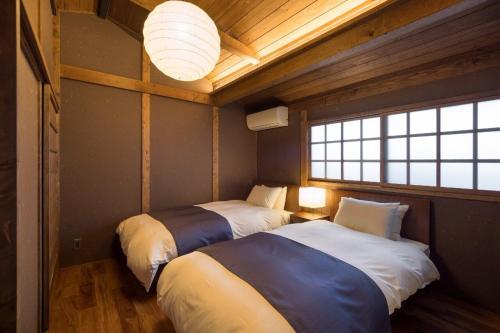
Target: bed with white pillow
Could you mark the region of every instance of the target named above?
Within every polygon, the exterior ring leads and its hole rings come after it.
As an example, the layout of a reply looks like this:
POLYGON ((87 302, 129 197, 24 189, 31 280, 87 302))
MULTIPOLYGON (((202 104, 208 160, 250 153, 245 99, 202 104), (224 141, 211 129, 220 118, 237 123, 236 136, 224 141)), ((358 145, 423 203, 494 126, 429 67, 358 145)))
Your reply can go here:
POLYGON ((439 277, 439 273, 429 257, 429 202, 423 199, 403 198, 357 192, 338 192, 338 206, 334 207, 335 215, 334 223, 322 220, 284 226, 268 232, 255 234, 246 238, 217 244, 174 260, 161 274, 157 288, 159 305, 173 323, 177 332, 278 332, 319 331, 346 332, 358 331, 369 332, 382 332, 390 330, 387 326, 389 316, 410 296, 439 277), (364 315, 376 312, 369 297, 362 298, 364 294, 357 294, 357 277, 341 281, 337 286, 339 294, 328 301, 332 289, 329 279, 336 280, 341 272, 335 269, 325 272, 326 266, 319 265, 316 271, 302 271, 304 265, 315 260, 315 256, 327 257, 349 267, 363 278, 372 283, 371 292, 378 294, 383 304, 379 303, 378 320, 366 319, 364 315), (322 302, 331 301, 335 304, 337 297, 345 300, 336 307, 322 306, 322 302), (286 244, 291 251, 286 250, 278 257, 281 244, 286 244), (325 297, 310 299, 309 295, 314 293, 325 297), (297 302, 297 293, 305 296, 297 302), (300 258, 301 252, 308 253, 305 258, 300 258), (314 311, 308 311, 308 307, 315 307, 314 311), (364 319, 366 326, 359 326, 364 319), (246 255, 241 256, 242 249, 246 255))
MULTIPOLYGON (((156 218, 155 212, 148 214, 142 214, 128 218, 120 223, 116 230, 119 237, 122 249, 127 258, 127 265, 148 292, 160 266, 170 261, 178 256, 178 242, 183 240, 174 238, 175 233, 168 229, 167 224, 156 218)), ((290 212, 285 211, 285 205, 287 194, 287 187, 269 187, 262 185, 255 185, 246 201, 236 200, 210 202, 192 207, 202 211, 210 212, 214 215, 225 220, 230 228, 232 239, 237 239, 258 232, 271 230, 288 223, 290 212)), ((189 223, 189 220, 180 220, 181 223, 189 223)), ((211 223, 208 220, 202 222, 211 223)))

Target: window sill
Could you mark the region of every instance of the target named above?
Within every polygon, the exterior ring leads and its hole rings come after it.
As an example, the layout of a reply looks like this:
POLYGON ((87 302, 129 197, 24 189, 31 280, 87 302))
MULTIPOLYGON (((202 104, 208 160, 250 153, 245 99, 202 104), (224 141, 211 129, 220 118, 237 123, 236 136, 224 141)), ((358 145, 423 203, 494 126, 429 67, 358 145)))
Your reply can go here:
POLYGON ((376 192, 394 193, 411 194, 423 196, 439 197, 491 202, 496 202, 500 203, 500 193, 487 191, 455 189, 431 188, 422 186, 382 184, 355 182, 342 182, 317 179, 308 179, 308 186, 314 186, 321 187, 333 190, 360 190, 376 192))

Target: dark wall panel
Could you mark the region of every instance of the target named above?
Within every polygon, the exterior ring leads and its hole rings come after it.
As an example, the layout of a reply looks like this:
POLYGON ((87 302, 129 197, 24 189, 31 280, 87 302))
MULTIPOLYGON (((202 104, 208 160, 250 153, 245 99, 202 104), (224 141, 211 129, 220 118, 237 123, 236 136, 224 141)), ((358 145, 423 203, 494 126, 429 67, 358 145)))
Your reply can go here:
POLYGON ((157 210, 175 206, 201 203, 210 201, 212 196, 212 110, 209 106, 187 102, 156 96, 151 96, 151 210, 157 210))
POLYGON ((437 81, 423 86, 411 87, 392 92, 327 107, 328 108, 317 108, 309 110, 308 115, 309 120, 320 119, 341 115, 382 109, 384 108, 411 104, 464 95, 497 89, 499 88, 498 78, 500 77, 500 68, 494 68, 463 76, 445 80, 437 81))
POLYGON ((220 189, 220 200, 242 199, 246 199, 251 188, 255 182, 257 177, 257 132, 250 131, 246 125, 246 117, 244 109, 239 104, 233 104, 220 109, 220 116, 219 121, 220 127, 220 165, 219 169, 220 173, 219 181, 220 189))
POLYGON ((500 270, 497 264, 492 265, 492 263, 500 263, 500 204, 496 203, 454 199, 448 198, 432 198, 431 213, 431 246, 433 250, 432 259, 436 264, 442 276, 440 286, 446 290, 459 293, 463 297, 477 303, 500 311, 500 270))
POLYGON ((286 127, 271 129, 258 132, 258 179, 280 183, 300 184, 300 112, 289 110, 289 125, 286 127))
POLYGON ((61 262, 63 266, 109 257, 112 253, 112 243, 116 227, 120 221, 132 215, 140 213, 141 191, 141 94, 124 90, 99 86, 62 79, 61 149, 61 262), (73 238, 82 238, 80 251, 73 250, 73 238))
MULTIPOLYGON (((500 271, 494 263, 500 262, 500 204, 458 199, 431 197, 431 239, 432 257, 442 275, 439 287, 461 296, 468 300, 493 309, 500 309, 500 283, 500 271)), ((308 118, 314 120, 409 104, 474 93, 499 89, 500 67, 446 80, 438 81, 422 86, 407 88, 392 92, 324 108, 315 108, 308 110, 308 118)), ((259 179, 268 179, 278 181, 300 183, 300 120, 297 113, 290 112, 290 124, 288 128, 259 132, 258 137, 258 171, 259 179)))
POLYGON ((62 12, 61 15, 61 64, 76 66, 80 67, 137 79, 141 79, 142 50, 142 46, 140 42, 126 33, 117 26, 108 20, 101 19, 94 15, 85 14, 67 13, 62 12))
POLYGON ((14 1, 0 1, 0 11, 4 16, 0 21, 0 80, 0 229, 4 232, 0 233, 0 283, 3 287, 0 293, 0 332, 15 333, 16 329, 17 283, 16 279, 17 233, 16 221, 17 217, 17 200, 16 196, 17 164, 17 117, 16 113, 17 105, 17 67, 12 65, 16 62, 18 49, 17 30, 18 4, 14 1))

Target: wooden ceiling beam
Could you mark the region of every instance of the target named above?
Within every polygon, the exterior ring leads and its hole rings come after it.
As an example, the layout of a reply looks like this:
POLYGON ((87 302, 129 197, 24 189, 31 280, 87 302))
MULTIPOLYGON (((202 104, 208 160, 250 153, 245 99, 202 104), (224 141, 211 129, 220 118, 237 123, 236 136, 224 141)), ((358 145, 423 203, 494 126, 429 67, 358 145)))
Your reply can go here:
POLYGON ((453 20, 449 20, 438 26, 434 25, 428 29, 367 52, 331 65, 324 67, 244 98, 243 103, 251 103, 272 97, 277 98, 286 103, 292 103, 296 100, 316 95, 358 82, 396 72, 403 69, 412 67, 496 43, 500 42, 500 3, 481 9, 453 20))
POLYGON ((77 67, 68 65, 61 65, 61 78, 64 78, 78 81, 134 91, 183 100, 208 105, 212 105, 211 95, 192 91, 184 89, 171 87, 159 84, 138 80, 116 75, 77 67))
POLYGON ((224 88, 214 95, 216 105, 224 105, 304 74, 342 60, 378 47, 414 32, 419 31, 435 24, 464 13, 488 2, 487 0, 466 1, 452 0, 408 0, 397 2, 375 15, 369 17, 363 21, 328 38, 301 53, 273 65, 236 83, 224 88))
POLYGON ((230 52, 246 60, 250 63, 254 65, 258 64, 260 62, 260 58, 255 51, 235 38, 224 32, 219 29, 219 33, 221 40, 221 47, 230 52))
MULTIPOLYGON (((280 30, 283 37, 262 48, 255 46, 261 56, 260 63, 256 66, 247 65, 242 67, 238 62, 228 66, 221 62, 221 66, 217 66, 219 71, 216 75, 211 75, 213 82, 215 91, 221 90, 225 87, 252 74, 264 66, 275 62, 293 52, 299 52, 322 40, 348 26, 353 24, 393 3, 398 0, 379 0, 363 1, 357 0, 351 1, 337 0, 337 5, 331 0, 321 0, 314 3, 328 3, 332 8, 322 15, 312 20, 300 15, 301 12, 274 28, 270 34, 265 34, 256 40, 255 44, 263 46, 262 40, 276 34, 276 30, 280 30), (322 24, 310 31, 306 27, 312 25, 315 20, 321 21, 327 18, 328 16, 329 20, 325 20, 322 24), (296 25, 301 25, 304 21, 308 23, 297 29, 296 25), (224 65, 229 68, 221 69, 224 65)), ((266 27, 265 22, 258 22, 266 27)), ((310 9, 315 5, 312 5, 307 7, 310 9)))
POLYGON ((450 33, 449 37, 440 40, 413 46, 408 46, 407 50, 398 52, 389 46, 386 54, 377 60, 363 64, 355 65, 348 69, 315 80, 301 85, 300 78, 296 79, 297 86, 279 91, 273 95, 286 102, 293 101, 316 95, 371 79, 388 75, 403 70, 426 64, 458 54, 500 43, 500 20, 496 20, 478 27, 456 33, 450 33), (481 34, 489 38, 481 38, 481 34))
POLYGON ((468 74, 483 70, 500 66, 500 45, 491 45, 493 46, 478 49, 459 55, 437 61, 432 64, 428 64, 399 72, 388 76, 383 79, 375 79, 335 90, 323 95, 298 101, 290 104, 289 108, 300 109, 321 108, 348 102, 397 90, 403 89, 409 87, 423 85, 428 83, 468 74))

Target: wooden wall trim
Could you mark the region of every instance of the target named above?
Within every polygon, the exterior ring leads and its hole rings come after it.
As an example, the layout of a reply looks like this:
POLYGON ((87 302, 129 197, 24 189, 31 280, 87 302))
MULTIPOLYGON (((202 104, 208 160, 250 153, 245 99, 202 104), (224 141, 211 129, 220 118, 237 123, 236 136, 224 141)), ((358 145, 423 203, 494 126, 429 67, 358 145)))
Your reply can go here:
MULTIPOLYGON (((54 94, 54 87, 51 73, 50 72, 42 50, 41 44, 34 30, 22 1, 21 0, 20 11, 21 41, 21 47, 29 62, 32 69, 42 83, 47 83, 54 94)), ((57 105, 59 109, 58 101, 56 101, 57 105)))
POLYGON ((307 110, 301 110, 300 113, 300 153, 301 165, 300 169, 301 179, 301 186, 307 186, 309 171, 308 152, 309 132, 309 128, 307 119, 308 115, 307 114, 307 110))
POLYGON ((53 15, 56 16, 57 14, 57 7, 56 0, 50 0, 51 10, 53 15))
POLYGON ((433 63, 396 73, 385 78, 381 79, 374 79, 355 85, 339 89, 328 94, 302 100, 292 104, 289 106, 297 109, 319 107, 325 107, 385 93, 413 86, 422 85, 428 83, 462 75, 494 67, 500 66, 500 45, 492 45, 494 46, 479 49, 474 51, 441 60, 433 63))
POLYGON ((219 201, 219 152, 220 154, 219 147, 219 132, 220 134, 219 121, 220 111, 218 107, 214 106, 212 110, 212 197, 213 201, 219 201))
MULTIPOLYGON (((359 190, 377 192, 396 193, 440 197, 489 202, 500 202, 500 196, 494 192, 485 190, 432 187, 413 185, 406 185, 392 184, 383 182, 379 183, 366 183, 359 181, 337 180, 310 179, 308 174, 304 175, 301 168, 301 179, 307 178, 306 185, 323 187, 334 190, 359 190)), ((308 130, 311 125, 350 120, 373 116, 378 116, 383 117, 391 114, 407 112, 430 108, 440 108, 446 106, 468 103, 485 101, 500 98, 500 88, 494 90, 444 98, 423 102, 385 108, 352 114, 307 121, 306 124, 308 130)), ((301 163, 303 163, 302 156, 302 149, 305 149, 306 162, 309 166, 309 141, 307 138, 306 145, 301 146, 301 163)), ((381 179, 383 179, 385 163, 382 162, 381 179)), ((381 144, 381 156, 385 156, 383 149, 384 143, 382 139, 381 144)), ((385 133, 383 120, 381 123, 382 128, 380 133, 385 133)))
POLYGON ((468 194, 456 192, 451 192, 437 191, 435 188, 429 189, 406 188, 394 186, 387 186, 367 184, 357 183, 347 183, 313 180, 309 180, 307 184, 310 186, 314 186, 334 190, 358 190, 372 192, 406 194, 422 196, 439 197, 459 199, 489 202, 496 202, 500 203, 500 197, 497 196, 474 194, 468 194))
POLYGON ((305 73, 322 67, 344 58, 358 54, 419 30, 433 25, 482 5, 487 2, 482 0, 470 1, 444 0, 440 1, 426 0, 409 0, 398 2, 375 15, 371 16, 349 29, 345 29, 299 54, 272 65, 267 69, 246 78, 237 83, 222 89, 215 94, 216 105, 221 106, 298 76, 305 73))
POLYGON ((184 89, 176 88, 149 82, 145 82, 138 80, 116 75, 68 65, 61 64, 61 77, 63 78, 117 88, 139 92, 182 100, 208 105, 212 105, 212 99, 210 95, 203 93, 196 92, 184 89))
POLYGON ((54 82, 54 92, 56 97, 60 102, 60 20, 61 16, 59 11, 56 11, 56 13, 53 17, 53 48, 54 70, 53 76, 54 82))
MULTIPOLYGON (((141 123, 142 148, 141 171, 142 169, 141 186, 142 189, 141 202, 142 213, 150 211, 150 120, 150 105, 151 95, 148 93, 142 93, 141 123)), ((142 50, 142 81, 147 84, 150 83, 150 74, 151 62, 144 48, 142 50)))
POLYGON ((334 122, 343 121, 365 117, 376 116, 406 112, 416 111, 420 109, 441 107, 453 104, 459 104, 468 103, 472 100, 478 101, 499 98, 500 96, 500 86, 499 88, 487 91, 483 91, 475 93, 427 100, 423 102, 414 103, 388 107, 365 111, 320 118, 321 119, 308 120, 308 125, 321 124, 329 122, 334 122))

